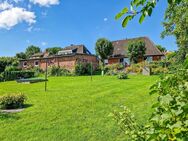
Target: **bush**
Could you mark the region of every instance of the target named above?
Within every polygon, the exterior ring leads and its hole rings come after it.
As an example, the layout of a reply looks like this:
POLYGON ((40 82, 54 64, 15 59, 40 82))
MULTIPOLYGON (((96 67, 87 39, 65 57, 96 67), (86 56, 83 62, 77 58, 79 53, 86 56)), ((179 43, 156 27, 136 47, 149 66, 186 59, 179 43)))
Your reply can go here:
POLYGON ((77 74, 78 76, 83 75, 90 75, 91 73, 91 68, 93 72, 92 71, 93 75, 95 73, 92 67, 94 67, 89 63, 85 64, 79 63, 77 64, 76 64, 74 72, 76 76, 77 74))
POLYGON ((127 73, 123 72, 120 72, 117 77, 119 78, 117 79, 127 79, 128 78, 127 73))
POLYGON ((30 78, 34 77, 34 72, 32 71, 8 71, 4 72, 3 76, 4 74, 4 79, 5 81, 9 81, 18 79, 23 78, 30 78))
POLYGON ((9 95, 1 96, 0 99, 0 105, 1 109, 11 109, 22 108, 26 99, 25 95, 21 94, 12 94, 14 95, 9 95))
POLYGON ((31 70, 34 72, 34 76, 37 77, 41 76, 44 72, 43 70, 38 67, 35 67, 31 70))
POLYGON ((3 73, 0 73, 0 82, 4 81, 4 78, 3 73))
POLYGON ((50 68, 49 67, 48 74, 50 76, 70 76, 71 74, 72 73, 68 70, 64 68, 53 66, 50 68))
POLYGON ((131 65, 131 66, 126 68, 126 72, 129 73, 134 73, 141 74, 142 72, 142 68, 143 68, 141 64, 135 64, 131 65))
POLYGON ((106 65, 104 69, 105 73, 105 75, 117 75, 120 70, 121 72, 124 68, 125 67, 121 64, 109 64, 111 65, 106 65))

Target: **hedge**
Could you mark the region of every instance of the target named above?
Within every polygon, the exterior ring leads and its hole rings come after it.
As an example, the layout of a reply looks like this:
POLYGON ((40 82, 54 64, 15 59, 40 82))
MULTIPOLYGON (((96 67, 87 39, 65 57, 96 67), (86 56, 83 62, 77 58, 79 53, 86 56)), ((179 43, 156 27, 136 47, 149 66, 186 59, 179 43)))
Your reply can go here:
POLYGON ((30 78, 34 77, 35 72, 31 71, 5 71, 4 74, 4 80, 7 81, 16 80, 22 78, 30 78))

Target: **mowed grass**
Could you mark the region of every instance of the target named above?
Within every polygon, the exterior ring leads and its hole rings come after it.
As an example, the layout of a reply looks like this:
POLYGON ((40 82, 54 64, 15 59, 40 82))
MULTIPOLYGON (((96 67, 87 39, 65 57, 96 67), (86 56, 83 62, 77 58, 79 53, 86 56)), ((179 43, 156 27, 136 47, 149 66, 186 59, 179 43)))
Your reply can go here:
POLYGON ((151 107, 152 103, 156 100, 155 96, 149 96, 149 90, 150 86, 155 83, 158 78, 157 76, 143 76, 140 75, 136 76, 129 76, 129 79, 125 80, 119 80, 115 77, 107 76, 102 77, 100 76, 94 76, 92 82, 88 76, 78 77, 53 77, 49 78, 48 87, 48 91, 44 93, 44 83, 30 84, 18 84, 15 82, 10 82, 0 83, 0 95, 23 92, 27 97, 27 108, 21 113, 1 115, 0 118, 0 141, 74 141, 106 141, 125 140, 124 136, 114 120, 108 116, 112 111, 119 109, 121 105, 126 105, 134 112, 138 121, 142 123, 146 122, 152 111, 151 107))

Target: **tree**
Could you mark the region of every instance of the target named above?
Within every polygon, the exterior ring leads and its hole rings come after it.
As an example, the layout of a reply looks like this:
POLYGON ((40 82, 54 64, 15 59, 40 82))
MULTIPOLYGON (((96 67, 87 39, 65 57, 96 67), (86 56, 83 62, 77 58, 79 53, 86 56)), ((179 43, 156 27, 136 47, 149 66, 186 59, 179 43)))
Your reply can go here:
POLYGON ((178 62, 184 62, 185 58, 186 58, 186 54, 188 54, 188 1, 186 0, 182 0, 177 4, 178 3, 174 3, 170 5, 168 5, 168 7, 165 13, 165 21, 163 22, 164 30, 161 35, 162 39, 163 38, 166 36, 172 35, 176 37, 176 41, 179 47, 178 54, 177 59, 178 57, 178 62))
POLYGON ((31 45, 32 46, 30 46, 27 48, 25 53, 27 58, 28 58, 37 53, 40 53, 41 51, 41 49, 39 47, 31 45))
MULTIPOLYGON (((153 10, 156 6, 159 1, 160 0, 131 0, 130 4, 130 6, 131 4, 130 9, 127 7, 126 7, 120 12, 116 15, 115 19, 119 19, 123 16, 125 15, 127 16, 123 19, 122 24, 122 26, 125 27, 127 26, 128 22, 138 15, 140 15, 139 22, 140 23, 142 23, 144 21, 145 17, 153 15, 152 14, 153 10)), ((177 5, 183 0, 167 0, 167 1, 169 5, 170 6, 175 4, 177 5)))
POLYGON ((128 44, 128 54, 131 62, 134 63, 138 63, 139 59, 143 59, 146 51, 145 42, 141 40, 135 40, 137 41, 133 41, 128 44))
POLYGON ((165 47, 163 47, 160 45, 156 45, 157 48, 162 52, 166 52, 167 51, 165 47))
POLYGON ((23 52, 18 53, 16 54, 16 58, 21 59, 26 59, 27 58, 25 53, 23 52))
POLYGON ((53 47, 51 48, 47 48, 46 50, 49 54, 50 55, 55 55, 61 50, 63 49, 60 47, 53 47))
POLYGON ((114 48, 112 43, 108 40, 104 38, 101 38, 97 40, 95 49, 96 51, 96 53, 99 57, 102 63, 102 76, 104 73, 104 64, 105 66, 104 62, 106 58, 107 60, 109 56, 113 54, 113 52, 114 48))

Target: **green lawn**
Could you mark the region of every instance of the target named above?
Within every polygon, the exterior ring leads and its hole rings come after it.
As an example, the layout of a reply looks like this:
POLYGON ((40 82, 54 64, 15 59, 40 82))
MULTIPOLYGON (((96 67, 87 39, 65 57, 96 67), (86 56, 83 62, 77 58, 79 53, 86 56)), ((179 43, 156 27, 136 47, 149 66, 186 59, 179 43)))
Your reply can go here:
POLYGON ((119 80, 115 77, 105 76, 106 77, 94 76, 92 82, 90 81, 90 77, 82 76, 84 77, 59 77, 49 78, 48 90, 45 94, 44 89, 44 83, 30 84, 18 84, 15 82, 10 82, 0 83, 0 95, 11 93, 20 92, 24 93, 27 97, 27 107, 23 112, 15 114, 11 114, 0 116, 0 141, 64 141, 107 141, 124 140, 123 135, 116 124, 111 117, 108 117, 109 113, 123 105, 127 106, 135 113, 136 117, 139 121, 144 123, 151 113, 151 104, 155 101, 155 97, 149 95, 149 87, 159 78, 156 76, 140 76, 129 76, 129 79, 125 80, 119 80))

